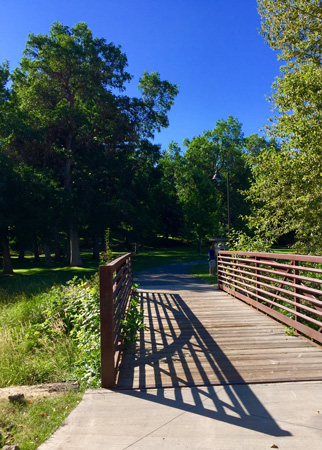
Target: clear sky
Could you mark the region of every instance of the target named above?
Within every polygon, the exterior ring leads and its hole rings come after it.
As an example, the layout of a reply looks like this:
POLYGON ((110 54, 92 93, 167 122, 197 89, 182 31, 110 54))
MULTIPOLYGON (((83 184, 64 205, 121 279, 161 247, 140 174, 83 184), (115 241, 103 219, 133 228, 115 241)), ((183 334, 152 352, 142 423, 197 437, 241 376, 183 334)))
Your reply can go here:
POLYGON ((165 150, 172 139, 181 145, 184 138, 191 138, 213 128, 217 120, 226 119, 230 114, 242 122, 245 135, 258 133, 272 115, 266 96, 270 94, 272 84, 279 71, 277 56, 264 42, 258 31, 260 24, 256 0, 0 0, 0 62, 8 60, 12 70, 21 58, 29 32, 47 34, 53 21, 57 21, 69 26, 81 21, 86 22, 95 36, 121 46, 128 58, 128 71, 135 77, 128 89, 128 95, 139 95, 136 88, 140 75, 146 70, 157 70, 162 78, 178 84, 180 92, 169 115, 170 126, 155 137, 165 150))

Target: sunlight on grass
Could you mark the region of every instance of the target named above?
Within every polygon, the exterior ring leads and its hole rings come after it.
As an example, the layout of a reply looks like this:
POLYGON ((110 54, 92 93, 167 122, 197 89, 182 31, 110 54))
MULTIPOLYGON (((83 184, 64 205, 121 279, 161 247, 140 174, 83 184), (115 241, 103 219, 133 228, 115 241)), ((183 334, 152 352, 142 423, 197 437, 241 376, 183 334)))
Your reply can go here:
POLYGON ((83 397, 82 393, 69 392, 64 394, 56 395, 47 398, 39 397, 26 398, 22 403, 9 403, 7 399, 0 399, 0 436, 3 436, 4 442, 0 443, 11 446, 18 445, 21 450, 34 450, 50 436, 61 424, 64 420, 77 405, 83 397), (9 425, 11 428, 9 434, 6 429, 9 425))
POLYGON ((188 270, 188 273, 202 280, 208 284, 215 285, 217 285, 217 274, 213 275, 209 275, 209 265, 207 261, 203 263, 191 266, 188 270))

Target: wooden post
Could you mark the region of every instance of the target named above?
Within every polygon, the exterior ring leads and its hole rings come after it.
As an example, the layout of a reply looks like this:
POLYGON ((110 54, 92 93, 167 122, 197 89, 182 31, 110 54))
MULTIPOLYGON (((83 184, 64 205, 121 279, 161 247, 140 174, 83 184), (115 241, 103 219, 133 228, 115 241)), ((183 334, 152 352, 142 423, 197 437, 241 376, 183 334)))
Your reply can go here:
POLYGON ((99 270, 100 278, 100 309, 101 331, 101 374, 102 388, 110 388, 115 386, 116 372, 114 361, 114 310, 113 287, 113 267, 101 265, 99 270))

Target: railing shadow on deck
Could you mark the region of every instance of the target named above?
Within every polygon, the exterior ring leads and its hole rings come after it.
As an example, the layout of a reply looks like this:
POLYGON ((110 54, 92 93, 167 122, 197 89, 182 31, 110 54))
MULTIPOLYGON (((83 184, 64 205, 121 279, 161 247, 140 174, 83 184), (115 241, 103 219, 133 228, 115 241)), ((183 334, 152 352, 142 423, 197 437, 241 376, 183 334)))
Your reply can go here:
POLYGON ((143 297, 148 295, 148 301, 144 304, 149 332, 143 330, 140 335, 139 355, 129 354, 124 359, 120 368, 120 374, 117 389, 122 389, 128 395, 137 397, 199 415, 273 436, 290 436, 291 432, 281 429, 274 419, 252 391, 251 387, 244 382, 242 377, 210 334, 179 294, 162 294, 150 292, 146 293, 140 293, 143 308, 143 297), (217 376, 221 387, 214 386, 200 363, 198 355, 205 357, 212 370, 217 376), (202 380, 196 386, 193 376, 185 360, 187 353, 193 358, 202 380), (165 386, 162 382, 162 375, 170 376, 171 384, 174 388, 174 398, 167 394, 165 386), (155 388, 150 390, 146 383, 146 368, 154 370, 155 388), (139 388, 131 390, 135 368, 139 368, 139 388), (186 402, 181 390, 185 387, 191 387, 192 401, 186 402), (175 360, 179 359, 184 372, 185 379, 176 372, 175 360), (146 354, 146 344, 147 339, 152 347, 152 354, 146 354), (218 393, 224 390, 226 394, 226 400, 219 399, 218 393), (158 350, 157 339, 159 333, 162 343, 162 348, 158 350), (158 323, 159 330, 152 327, 153 316, 158 323), (179 335, 175 332, 174 324, 180 329, 179 335), (198 345, 190 342, 193 337, 198 345), (126 381, 121 375, 126 372, 126 381), (216 353, 216 357, 212 357, 212 353, 216 353), (206 406, 211 401, 210 407, 206 406), (243 384, 242 389, 238 385, 243 384))

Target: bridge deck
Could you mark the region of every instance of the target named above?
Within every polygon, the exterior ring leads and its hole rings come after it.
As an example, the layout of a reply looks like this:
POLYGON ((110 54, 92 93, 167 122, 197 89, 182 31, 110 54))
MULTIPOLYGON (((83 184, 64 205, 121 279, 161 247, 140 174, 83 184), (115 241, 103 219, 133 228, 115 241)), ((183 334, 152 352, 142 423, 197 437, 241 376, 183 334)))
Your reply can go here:
POLYGON ((139 341, 123 358, 117 383, 118 389, 181 386, 216 385, 242 383, 314 380, 322 380, 322 348, 299 336, 288 336, 285 332, 285 327, 240 301, 221 291, 210 288, 197 290, 179 290, 167 289, 163 286, 160 290, 155 288, 140 291, 141 304, 144 311, 144 319, 147 329, 141 332, 139 341))

